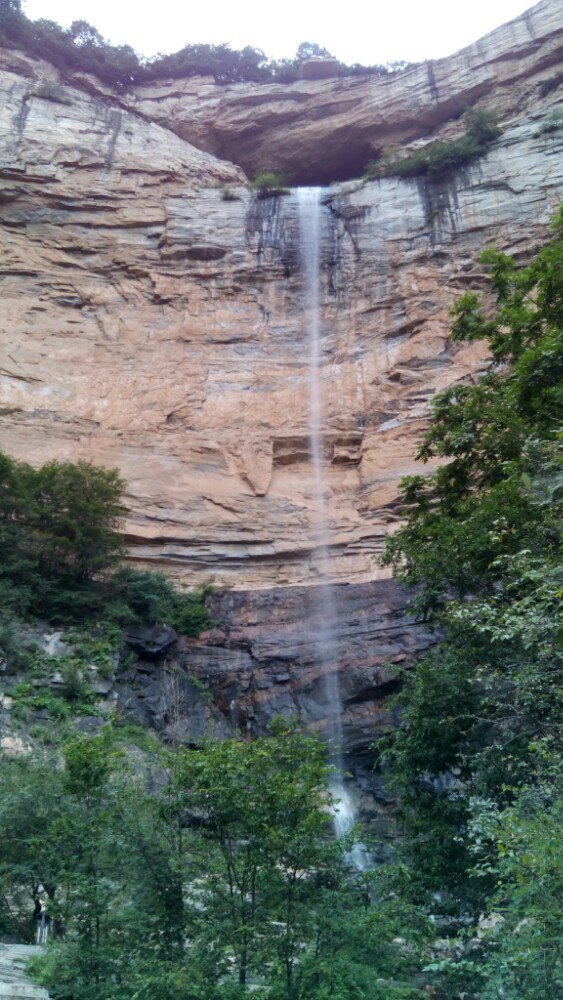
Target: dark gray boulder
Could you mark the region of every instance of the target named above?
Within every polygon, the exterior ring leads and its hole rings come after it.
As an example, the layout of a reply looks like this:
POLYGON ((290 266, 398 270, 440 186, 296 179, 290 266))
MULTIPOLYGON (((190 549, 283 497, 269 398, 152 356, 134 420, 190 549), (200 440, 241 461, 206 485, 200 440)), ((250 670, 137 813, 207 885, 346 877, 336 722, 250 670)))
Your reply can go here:
POLYGON ((124 633, 124 642, 143 657, 149 659, 156 659, 164 654, 177 640, 177 635, 174 629, 165 625, 156 625, 152 626, 133 626, 124 633))

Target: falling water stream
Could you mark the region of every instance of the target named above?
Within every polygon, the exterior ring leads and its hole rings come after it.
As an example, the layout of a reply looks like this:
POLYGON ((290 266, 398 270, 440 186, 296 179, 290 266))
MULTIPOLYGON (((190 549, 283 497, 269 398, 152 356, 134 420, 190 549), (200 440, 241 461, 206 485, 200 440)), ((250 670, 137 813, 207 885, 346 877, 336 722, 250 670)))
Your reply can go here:
MULTIPOLYGON (((319 566, 320 584, 315 590, 317 602, 314 626, 314 639, 322 672, 328 721, 328 737, 331 761, 334 771, 330 792, 335 800, 334 813, 335 834, 340 837, 350 832, 356 819, 351 799, 344 786, 344 772, 342 752, 342 703, 338 679, 339 649, 338 607, 330 568, 330 531, 327 518, 324 466, 322 333, 320 316, 322 189, 309 187, 297 189, 301 268, 304 288, 304 322, 309 338, 309 367, 310 389, 309 434, 312 461, 315 501, 314 541, 316 560, 319 566)), ((358 844, 350 850, 349 859, 361 871, 369 866, 369 857, 364 847, 358 844)))

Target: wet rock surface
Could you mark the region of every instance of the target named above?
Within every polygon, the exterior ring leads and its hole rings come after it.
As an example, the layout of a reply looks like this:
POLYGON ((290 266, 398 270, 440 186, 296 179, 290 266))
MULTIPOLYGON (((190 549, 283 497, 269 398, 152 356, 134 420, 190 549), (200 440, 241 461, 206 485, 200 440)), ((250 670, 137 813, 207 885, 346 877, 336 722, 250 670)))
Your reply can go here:
POLYGON ((218 594, 208 599, 210 614, 222 623, 198 640, 181 639, 173 653, 158 662, 138 660, 118 675, 119 707, 132 721, 147 722, 171 737, 173 725, 176 740, 196 743, 206 731, 221 735, 237 732, 247 735, 262 735, 277 715, 296 718, 326 737, 329 725, 326 676, 330 672, 337 673, 343 706, 343 749, 348 757, 370 755, 372 741, 397 725, 396 712, 389 707, 389 697, 400 685, 402 672, 438 637, 409 615, 406 592, 391 581, 384 580, 358 585, 341 585, 334 589, 337 618, 333 625, 330 659, 321 661, 321 648, 314 637, 319 622, 318 597, 310 587, 218 594))

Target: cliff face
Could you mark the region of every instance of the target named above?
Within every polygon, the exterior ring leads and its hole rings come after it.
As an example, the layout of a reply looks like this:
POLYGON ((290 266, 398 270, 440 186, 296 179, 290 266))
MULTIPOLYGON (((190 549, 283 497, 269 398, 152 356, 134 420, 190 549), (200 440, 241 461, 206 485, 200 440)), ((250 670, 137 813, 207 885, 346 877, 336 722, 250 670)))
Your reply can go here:
POLYGON ((336 587, 337 620, 333 624, 333 635, 329 661, 322 655, 314 634, 318 624, 317 596, 312 587, 290 588, 281 595, 278 589, 218 594, 209 599, 209 610, 220 624, 199 640, 182 639, 169 656, 169 663, 146 658, 122 671, 118 677, 119 706, 129 717, 161 729, 167 737, 190 742, 201 737, 210 723, 221 734, 235 726, 252 735, 263 734, 276 714, 306 719, 312 727, 324 735, 327 731, 326 672, 340 672, 343 740, 348 755, 363 755, 372 742, 395 725, 395 714, 384 701, 398 687, 400 670, 436 640, 435 634, 415 622, 405 609, 404 593, 390 580, 336 587), (206 701, 205 691, 212 693, 213 703, 206 701), (139 685, 139 667, 146 678, 139 685))
MULTIPOLYGON (((491 242, 524 258, 545 239, 563 187, 563 129, 542 131, 542 123, 557 103, 562 77, 554 67, 562 18, 557 3, 546 2, 458 55, 390 78, 301 82, 287 87, 216 87, 206 81, 165 82, 125 96, 110 95, 91 78, 62 79, 52 67, 15 52, 0 55, 1 384, 2 448, 27 462, 80 458, 119 468, 128 483, 127 533, 132 558, 173 573, 187 585, 209 580, 235 589, 214 599, 221 630, 179 652, 183 706, 193 705, 185 739, 211 719, 220 732, 235 721, 251 732, 262 730, 273 714, 292 708, 322 730, 326 723, 310 611, 314 584, 326 580, 326 561, 315 545, 316 503, 309 439, 311 385, 305 297, 300 267, 296 196, 261 199, 247 189, 241 167, 215 157, 223 154, 249 169, 273 165, 296 171, 304 180, 354 173, 373 152, 438 133, 458 134, 463 106, 478 99, 501 112, 503 136, 480 161, 445 182, 387 179, 367 184, 335 185, 323 191, 321 320, 326 500, 330 542, 330 575, 338 585, 338 638, 331 668, 340 671, 346 748, 356 754, 394 721, 383 701, 396 682, 396 671, 434 640, 404 614, 405 598, 376 563, 386 535, 397 521, 398 479, 420 470, 414 458, 434 392, 460 380, 475 377, 484 361, 479 347, 451 344, 449 307, 462 291, 486 285, 478 254, 491 242), (214 690, 215 704, 207 709, 190 677, 214 690)), ((122 708, 155 722, 166 696, 165 676, 151 667, 121 678, 122 708)))
MULTIPOLYGON (((172 570, 188 583, 209 579, 243 589, 309 584, 323 570, 312 542, 315 501, 309 450, 310 370, 294 196, 260 200, 243 186, 240 169, 198 150, 164 127, 61 82, 52 68, 12 53, 2 74, 1 220, 2 224, 3 444, 12 454, 33 461, 80 457, 120 468, 129 485, 127 530, 133 557, 172 570)), ((331 572, 338 582, 364 581, 382 575, 375 558, 396 515, 397 479, 417 469, 414 457, 434 391, 479 371, 480 357, 476 347, 455 348, 448 340, 450 305, 461 291, 484 283, 478 253, 490 242, 524 255, 544 239, 563 185, 562 129, 541 133, 541 123, 558 98, 554 87, 541 99, 536 76, 528 83, 535 97, 505 113, 503 136, 488 155, 444 184, 388 179, 369 184, 325 189, 322 261, 322 315, 327 497, 331 543, 331 572)), ((491 49, 490 39, 462 53, 464 66, 491 49)), ((502 31, 521 39, 528 18, 502 31)), ((418 104, 406 73, 403 103, 418 104)), ((539 7, 551 23, 555 4, 539 7)))
MULTIPOLYGON (((251 177, 265 168, 286 171, 294 184, 325 184, 361 176, 370 157, 433 133, 443 127, 448 130, 469 106, 482 101, 505 117, 535 105, 540 84, 555 72, 563 57, 562 16, 558 3, 544 0, 529 11, 452 56, 414 66, 400 74, 387 77, 363 76, 301 81, 290 84, 238 84, 217 87, 211 77, 161 81, 137 88, 118 99, 123 106, 176 133, 192 145, 242 166, 251 177)), ((76 73, 71 80, 97 96, 107 96, 108 90, 93 79, 76 73)))
MULTIPOLYGON (((212 79, 164 80, 150 86, 138 87, 123 100, 125 106, 168 128, 197 147, 241 165, 250 177, 267 168, 286 172, 293 184, 325 184, 361 176, 370 157, 453 126, 469 105, 479 102, 496 109, 503 118, 521 114, 535 106, 542 83, 556 72, 563 58, 563 14, 554 0, 544 0, 516 19, 502 26, 453 56, 415 66, 400 74, 387 77, 345 77, 284 84, 216 86, 212 79)), ((76 78, 94 92, 104 92, 91 80, 76 78)))

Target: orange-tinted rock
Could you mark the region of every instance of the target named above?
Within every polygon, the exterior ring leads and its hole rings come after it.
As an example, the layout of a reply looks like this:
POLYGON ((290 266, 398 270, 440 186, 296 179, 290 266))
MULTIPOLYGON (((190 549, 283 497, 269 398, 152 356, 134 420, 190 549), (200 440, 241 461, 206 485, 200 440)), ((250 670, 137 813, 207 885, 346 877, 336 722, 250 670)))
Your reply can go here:
MULTIPOLYGON (((171 571, 187 585, 208 580, 246 590, 308 584, 321 580, 326 567, 314 543, 315 499, 309 442, 310 370, 294 196, 260 200, 246 189, 240 169, 190 145, 177 134, 114 103, 61 83, 52 67, 11 53, 1 78, 0 143, 2 447, 30 462, 81 458, 119 468, 128 483, 126 529, 133 559, 171 571), (63 89, 52 99, 41 85, 45 79, 63 89), (227 186, 239 200, 224 200, 227 186)), ((392 179, 327 190, 323 213, 322 310, 326 502, 331 535, 330 572, 338 582, 370 581, 384 574, 377 561, 386 534, 397 522, 398 479, 421 468, 414 460, 435 392, 456 381, 473 377, 483 363, 480 347, 451 345, 449 309, 460 292, 485 285, 479 252, 492 241, 523 258, 544 241, 563 186, 562 130, 541 134, 541 122, 558 100, 555 88, 539 97, 539 78, 553 73, 545 56, 552 33, 524 43, 525 17, 496 35, 506 56, 512 36, 516 58, 490 61, 491 39, 452 59, 472 76, 480 50, 487 75, 503 98, 505 132, 486 157, 442 185, 392 179), (532 80, 534 92, 524 100, 521 92, 532 80)), ((309 105, 311 133, 301 119, 304 150, 323 119, 309 105)), ((556 6, 543 3, 532 17, 552 24, 556 6)), ((177 119, 163 101, 161 117, 177 130, 177 119)), ((200 123, 202 134, 211 122, 202 96, 200 123)), ((221 100, 234 130, 227 87, 221 100)))

